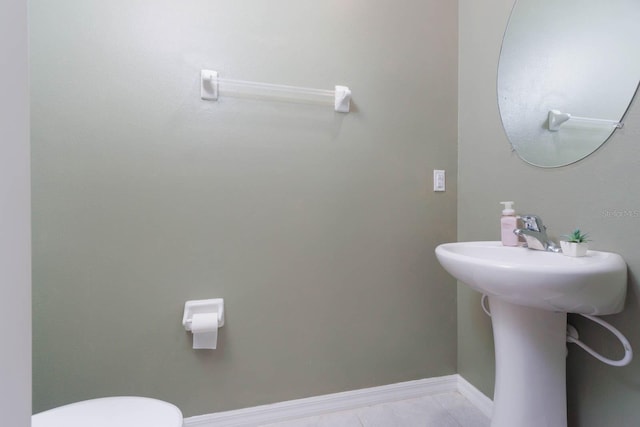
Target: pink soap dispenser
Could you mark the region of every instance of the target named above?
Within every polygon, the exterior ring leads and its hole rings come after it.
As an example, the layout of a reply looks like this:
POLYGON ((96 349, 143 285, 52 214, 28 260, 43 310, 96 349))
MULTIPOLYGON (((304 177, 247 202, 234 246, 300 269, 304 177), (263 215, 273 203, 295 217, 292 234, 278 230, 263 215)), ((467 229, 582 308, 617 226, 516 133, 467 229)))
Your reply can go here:
POLYGON ((504 246, 518 246, 519 242, 518 236, 513 232, 517 227, 517 219, 513 207, 514 201, 508 201, 504 202, 499 202, 504 205, 504 209, 502 210, 501 223, 501 241, 504 246))

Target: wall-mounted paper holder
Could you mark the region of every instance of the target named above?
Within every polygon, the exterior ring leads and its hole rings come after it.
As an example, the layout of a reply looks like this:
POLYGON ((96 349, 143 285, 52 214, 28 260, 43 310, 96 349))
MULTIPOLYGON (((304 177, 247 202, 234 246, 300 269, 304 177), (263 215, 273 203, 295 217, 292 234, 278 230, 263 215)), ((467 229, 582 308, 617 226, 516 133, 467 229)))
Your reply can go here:
POLYGON ((185 327, 186 331, 191 331, 192 318, 194 314, 200 314, 217 313, 218 319, 218 327, 222 327, 224 324, 224 299, 209 299, 207 300, 197 300, 187 301, 185 304, 182 324, 185 327))
POLYGON ((348 87, 339 85, 335 86, 334 90, 329 90, 309 88, 275 84, 248 81, 227 79, 220 78, 217 71, 210 70, 201 70, 201 99, 205 100, 214 101, 218 100, 221 91, 219 86, 240 89, 243 94, 249 94, 262 95, 266 93, 275 94, 280 94, 287 98, 293 98, 304 101, 313 102, 332 103, 336 112, 346 113, 350 112, 351 91, 348 87))

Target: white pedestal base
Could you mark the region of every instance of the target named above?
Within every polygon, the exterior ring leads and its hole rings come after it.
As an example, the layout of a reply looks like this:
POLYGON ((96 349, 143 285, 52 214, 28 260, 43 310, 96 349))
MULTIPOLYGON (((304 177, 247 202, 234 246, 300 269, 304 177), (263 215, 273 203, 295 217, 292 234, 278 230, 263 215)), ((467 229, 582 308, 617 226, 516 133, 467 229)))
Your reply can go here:
POLYGON ((491 427, 567 427, 566 395, 566 313, 552 312, 516 305, 503 301, 496 297, 489 297, 495 346, 496 362, 496 375, 493 413, 491 427))

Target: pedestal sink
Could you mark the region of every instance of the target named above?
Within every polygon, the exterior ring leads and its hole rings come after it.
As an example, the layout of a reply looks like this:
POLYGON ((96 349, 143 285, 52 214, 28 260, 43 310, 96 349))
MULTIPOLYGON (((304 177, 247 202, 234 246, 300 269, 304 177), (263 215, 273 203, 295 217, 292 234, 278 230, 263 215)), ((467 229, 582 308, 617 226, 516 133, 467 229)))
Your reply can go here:
POLYGON ((610 252, 589 251, 585 257, 575 258, 556 253, 537 251, 519 247, 505 247, 499 242, 461 242, 442 244, 435 249, 440 263, 452 276, 474 289, 489 296, 496 357, 496 373, 492 427, 566 427, 566 316, 568 312, 595 315, 613 314, 623 310, 627 281, 627 267, 621 256, 610 252))

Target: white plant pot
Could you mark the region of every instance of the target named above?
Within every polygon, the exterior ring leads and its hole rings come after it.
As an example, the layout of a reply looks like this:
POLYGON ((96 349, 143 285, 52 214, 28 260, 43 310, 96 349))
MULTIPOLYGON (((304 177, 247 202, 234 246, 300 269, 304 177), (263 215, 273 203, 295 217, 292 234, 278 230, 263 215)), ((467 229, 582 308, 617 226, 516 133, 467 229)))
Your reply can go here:
POLYGON ((588 242, 579 243, 563 241, 560 241, 561 246, 563 254, 567 256, 577 257, 581 257, 586 255, 588 248, 588 242))

